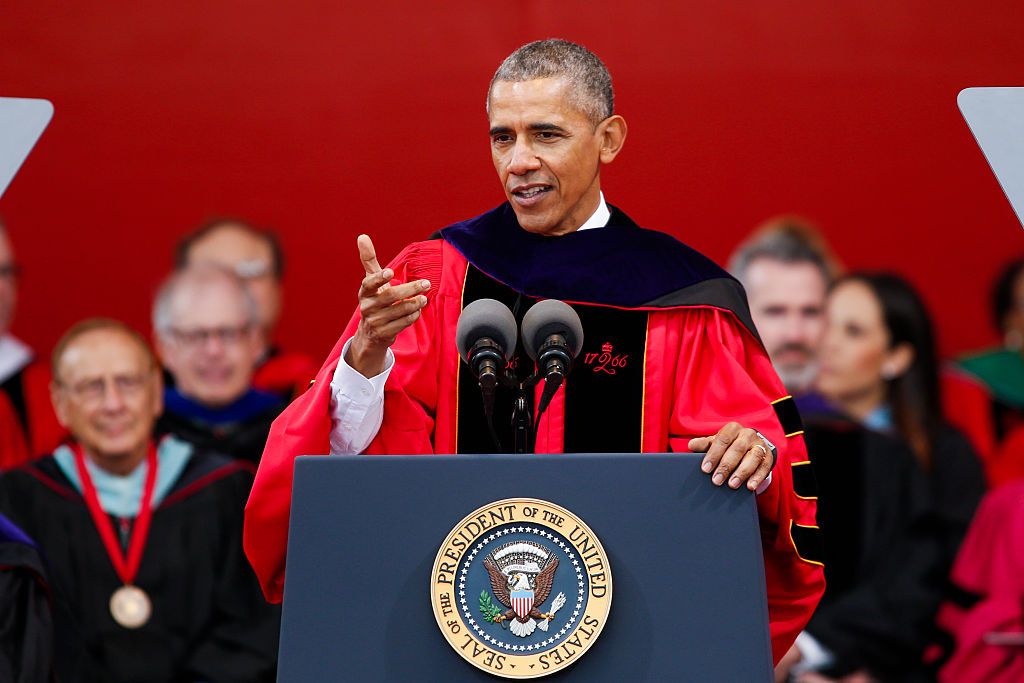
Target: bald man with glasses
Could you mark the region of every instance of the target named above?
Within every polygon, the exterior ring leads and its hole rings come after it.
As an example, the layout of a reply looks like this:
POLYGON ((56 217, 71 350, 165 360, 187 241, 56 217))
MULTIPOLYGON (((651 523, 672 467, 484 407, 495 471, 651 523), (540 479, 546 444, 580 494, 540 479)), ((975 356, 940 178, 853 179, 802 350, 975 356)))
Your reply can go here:
MULTIPOLYGON (((52 662, 57 680, 79 683, 135 683, 177 681, 268 683, 274 679, 278 611, 265 603, 241 550, 242 511, 253 477, 252 465, 204 450, 174 437, 153 439, 153 426, 164 405, 160 368, 142 336, 118 321, 94 318, 75 325, 58 343, 53 354, 51 396, 56 415, 72 437, 51 454, 0 477, 0 510, 38 546, 49 580, 54 629, 52 662)), ((47 670, 47 652, 25 649, 21 665, 47 670)))
POLYGON ((181 240, 175 251, 175 266, 178 271, 200 264, 214 264, 233 271, 244 283, 255 301, 260 312, 261 350, 252 383, 257 388, 281 395, 283 399, 290 400, 306 389, 320 367, 312 357, 295 350, 284 349, 275 343, 275 331, 282 312, 285 257, 282 245, 277 235, 272 231, 236 217, 212 219, 181 240))
POLYGON ((206 263, 173 274, 161 288, 154 303, 153 322, 157 350, 171 380, 164 392, 165 411, 157 426, 158 432, 172 434, 192 444, 255 463, 259 461, 272 422, 283 408, 283 401, 277 394, 253 388, 253 377, 263 349, 259 309, 250 291, 234 271, 206 263))

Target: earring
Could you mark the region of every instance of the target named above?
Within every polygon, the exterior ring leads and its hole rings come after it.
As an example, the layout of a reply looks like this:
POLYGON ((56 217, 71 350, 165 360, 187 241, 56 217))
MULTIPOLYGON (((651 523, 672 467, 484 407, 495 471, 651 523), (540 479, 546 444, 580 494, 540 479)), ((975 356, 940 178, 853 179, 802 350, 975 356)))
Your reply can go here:
POLYGON ((895 379, 897 373, 893 367, 889 365, 884 365, 881 370, 881 376, 883 380, 888 381, 895 379))

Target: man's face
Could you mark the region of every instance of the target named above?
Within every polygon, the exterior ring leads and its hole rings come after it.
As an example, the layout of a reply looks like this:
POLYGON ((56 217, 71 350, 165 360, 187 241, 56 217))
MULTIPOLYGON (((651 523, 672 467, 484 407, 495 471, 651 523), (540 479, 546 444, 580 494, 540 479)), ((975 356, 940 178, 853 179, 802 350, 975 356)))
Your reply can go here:
POLYGON ((206 264, 217 265, 232 271, 242 278, 257 304, 260 311, 261 325, 268 334, 273 329, 280 315, 281 301, 280 283, 273 271, 273 253, 269 243, 237 225, 226 224, 210 232, 191 246, 187 256, 187 265, 206 264))
POLYGON ((157 334, 158 349, 165 365, 174 378, 177 389, 183 394, 204 405, 213 408, 226 406, 241 397, 250 387, 254 370, 261 348, 259 333, 249 318, 242 292, 229 281, 218 280, 182 283, 174 294, 171 304, 171 330, 157 334))
POLYGON ((17 296, 17 285, 15 267, 14 254, 5 230, 0 229, 0 334, 6 333, 13 318, 17 296))
POLYGON ((51 396, 58 420, 102 467, 123 459, 128 460, 147 448, 155 421, 162 410, 162 385, 160 373, 138 341, 120 330, 112 329, 97 329, 82 334, 73 340, 63 353, 56 369, 51 396))
POLYGON ((800 392, 809 389, 817 372, 817 354, 824 327, 824 305, 826 294, 826 282, 819 268, 810 262, 786 263, 767 258, 759 258, 752 262, 746 272, 745 283, 753 320, 778 374, 789 391, 800 392))
POLYGON ((492 87, 489 102, 489 119, 492 160, 520 225, 527 231, 549 236, 560 235, 574 231, 588 219, 597 208, 600 198, 599 172, 601 163, 609 163, 617 153, 625 134, 625 125, 620 117, 614 116, 596 125, 571 102, 566 93, 566 84, 561 78, 543 78, 521 82, 498 81, 492 87))

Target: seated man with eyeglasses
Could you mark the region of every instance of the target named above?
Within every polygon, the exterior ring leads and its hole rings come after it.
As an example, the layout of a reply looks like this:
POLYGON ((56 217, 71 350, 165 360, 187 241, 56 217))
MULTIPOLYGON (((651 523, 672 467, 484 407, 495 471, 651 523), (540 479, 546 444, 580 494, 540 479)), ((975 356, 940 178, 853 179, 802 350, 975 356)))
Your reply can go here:
POLYGON ((280 318, 283 298, 282 289, 285 266, 284 252, 278 236, 271 230, 259 227, 241 218, 218 218, 208 222, 184 238, 177 246, 175 252, 175 266, 179 271, 200 264, 215 264, 233 271, 243 281, 255 300, 260 312, 260 335, 261 349, 252 384, 257 388, 279 394, 287 402, 305 390, 320 368, 312 357, 300 352, 284 350, 274 343, 274 331, 280 318))
POLYGON ((261 352, 258 308, 251 294, 237 275, 230 271, 213 265, 201 265, 175 273, 161 287, 154 303, 153 320, 157 350, 173 381, 164 391, 165 410, 157 425, 158 434, 170 433, 196 446, 253 462, 259 461, 272 422, 284 407, 280 396, 252 388, 253 374, 261 352))
MULTIPOLYGON (((253 479, 253 468, 247 463, 213 454, 171 437, 153 440, 153 426, 162 408, 162 380, 154 356, 141 336, 118 321, 92 318, 73 327, 58 343, 53 355, 51 398, 58 418, 73 437, 47 456, 0 476, 0 511, 36 543, 48 573, 54 630, 52 663, 56 680, 78 683, 163 683, 167 682, 258 683, 273 680, 279 612, 265 603, 242 551, 243 507, 253 479)), ((47 669, 49 655, 43 649, 23 649, 19 668, 47 669)), ((18 616, 0 612, 0 621, 18 616)))

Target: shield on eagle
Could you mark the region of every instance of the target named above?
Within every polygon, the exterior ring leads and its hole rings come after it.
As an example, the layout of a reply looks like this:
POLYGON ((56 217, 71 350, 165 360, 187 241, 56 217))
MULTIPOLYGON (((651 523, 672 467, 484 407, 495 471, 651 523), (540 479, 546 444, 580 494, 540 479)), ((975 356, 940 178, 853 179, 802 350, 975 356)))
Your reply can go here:
POLYGON ((512 608, 520 619, 525 620, 530 613, 534 602, 534 590, 513 590, 510 594, 512 608))

